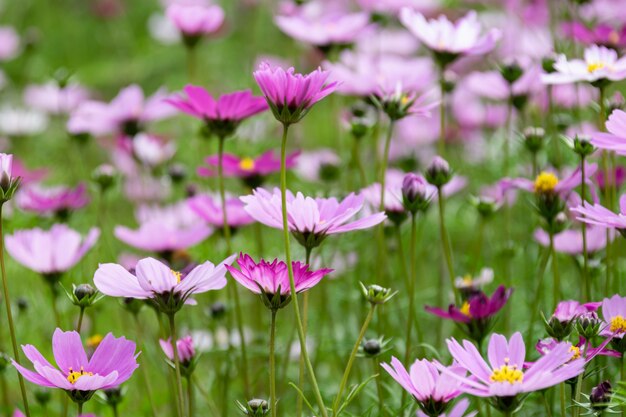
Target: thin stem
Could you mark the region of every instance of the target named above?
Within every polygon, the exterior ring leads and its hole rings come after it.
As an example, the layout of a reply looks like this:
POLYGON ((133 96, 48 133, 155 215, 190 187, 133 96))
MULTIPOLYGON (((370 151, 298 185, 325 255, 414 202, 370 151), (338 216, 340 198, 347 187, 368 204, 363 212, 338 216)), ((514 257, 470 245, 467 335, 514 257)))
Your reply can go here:
POLYGON ((339 408, 341 399, 350 375, 351 370, 363 338, 374 315, 376 304, 372 303, 370 305, 370 309, 362 326, 356 342, 353 348, 347 363, 339 388, 337 395, 333 404, 333 417, 338 417, 337 411, 339 408))
POLYGON ((550 249, 552 265, 553 273, 553 305, 556 306, 560 299, 560 276, 558 266, 558 262, 554 242, 554 233, 550 232, 550 249))
POLYGON ((288 226, 286 192, 287 185, 286 168, 286 150, 288 130, 288 125, 283 123, 283 132, 281 144, 281 201, 283 228, 283 234, 285 249, 285 256, 287 265, 290 284, 290 292, 292 295, 292 301, 301 349, 301 355, 303 356, 315 397, 322 417, 328 417, 327 413, 315 375, 308 354, 306 343, 306 336, 302 324, 295 284, 290 248, 290 236, 288 226))
POLYGON ((360 151, 360 146, 361 142, 355 138, 353 141, 353 146, 352 157, 354 166, 356 167, 359 174, 360 184, 361 187, 365 187, 367 183, 365 171, 361 160, 360 151))
POLYGON ((177 335, 176 331, 174 314, 169 314, 170 339, 173 347, 177 392, 177 412, 180 417, 184 417, 184 413, 183 398, 184 400, 182 381, 181 372, 181 368, 179 354, 177 344, 177 335))
POLYGON ((393 133, 395 122, 394 120, 390 120, 386 137, 383 157, 381 161, 381 167, 379 177, 381 188, 379 210, 384 212, 385 204, 384 206, 385 198, 386 174, 389 155, 390 145, 393 133))
POLYGON ((439 84, 441 97, 440 106, 440 135, 438 145, 438 154, 444 157, 446 145, 445 140, 445 131, 446 109, 446 104, 445 100, 446 96, 445 91, 445 80, 444 76, 445 68, 442 66, 440 69, 439 84))
POLYGON ((187 71, 189 80, 191 83, 195 82, 196 76, 196 47, 186 47, 187 58, 187 71))
MULTIPOLYGON (((582 296, 583 301, 589 301, 590 297, 590 288, 588 274, 588 261, 587 230, 586 223, 582 222, 581 230, 582 232, 583 254, 583 269, 582 273, 583 283, 582 289, 583 297, 582 296)), ((582 173, 581 192, 582 204, 585 205, 586 199, 586 187, 585 164, 585 157, 581 155, 581 175, 582 173)))
POLYGON ((561 409, 560 411, 561 417, 565 417, 566 415, 565 388, 565 384, 564 382, 560 384, 559 383, 560 393, 560 403, 561 409))
POLYGON ((77 405, 77 407, 78 411, 77 416, 81 416, 82 414, 83 407, 83 403, 81 402, 80 401, 77 405))
MULTIPOLYGON (((443 252, 447 266, 451 288, 454 294, 457 305, 459 301, 458 292, 455 287, 454 282, 454 273, 452 257, 452 252, 445 224, 445 201, 444 203, 445 196, 443 195, 442 188, 438 186, 438 202, 439 214, 440 236, 443 252)), ((445 291, 443 284, 438 291, 442 291, 440 299, 443 299, 443 291, 445 291)))
POLYGON ((544 389, 541 394, 546 412, 546 414, 548 417, 552 417, 552 411, 549 403, 547 399, 546 391, 544 389))
POLYGON ((538 311, 540 310, 543 291, 543 278, 548 261, 551 256, 551 251, 546 251, 541 261, 540 262, 538 270, 536 274, 536 280, 537 284, 532 301, 533 299, 533 304, 531 308, 531 314, 528 326, 526 333, 527 337, 526 344, 530 345, 534 339, 533 336, 533 332, 535 320, 538 311))
POLYGON ((113 404, 115 405, 112 405, 113 416, 115 417, 119 417, 118 407, 117 404, 113 404))
POLYGON ((270 408, 272 417, 276 417, 277 415, 276 385, 276 381, 275 374, 276 376, 275 363, 275 340, 276 320, 276 316, 277 310, 273 309, 271 311, 270 338, 269 368, 270 376, 270 408))
MULTIPOLYGON (((3 223, 2 212, 3 204, 0 204, 0 265, 2 277, 4 300, 9 328, 13 352, 16 363, 20 364, 20 357, 17 342, 13 318, 9 292, 8 283, 5 266, 4 251, 3 223)), ((30 411, 24 381, 22 375, 16 370, 18 377, 23 402, 24 410, 26 417, 30 417, 30 411)))
POLYGON ((225 138, 221 136, 218 140, 218 176, 220 199, 222 212, 223 222, 223 231, 227 249, 227 254, 230 255, 231 251, 231 232, 230 227, 228 221, 226 199, 225 194, 225 190, 223 170, 223 164, 224 146, 225 138))
MULTIPOLYGON (((309 297, 309 293, 306 291, 303 295, 302 318, 302 324, 304 332, 307 333, 308 325, 308 317, 309 297)), ((305 366, 302 354, 299 359, 299 377, 298 382, 299 386, 303 386, 305 377, 305 366)), ((302 414, 304 404, 303 403, 303 398, 299 395, 296 400, 296 416, 300 417, 302 414)), ((310 260, 312 249, 309 245, 305 247, 306 255, 306 265, 310 265, 310 260)))
MULTIPOLYGON (((157 417, 157 412, 153 397, 153 393, 148 370, 147 366, 139 366, 142 370, 145 387, 147 396, 150 404, 152 415, 153 417, 157 417)), ((139 321, 137 314, 133 314, 135 324, 136 332, 136 336, 138 344, 143 347, 145 344, 142 325, 139 321)), ((145 347, 141 349, 145 352, 145 347)))
POLYGON ((84 307, 80 307, 80 311, 77 326, 76 331, 80 334, 82 326, 83 319, 84 315, 85 309, 84 307))
MULTIPOLYGON (((375 378, 376 382, 376 386, 379 406, 379 413, 381 417, 387 417, 387 411, 384 405, 384 393, 381 381, 380 374, 375 378)), ((373 357, 372 359, 374 374, 379 374, 380 367, 379 362, 377 357, 373 357)))
POLYGON ((188 410, 188 417, 193 417, 194 403, 193 388, 193 384, 190 376, 186 378, 187 386, 188 410))

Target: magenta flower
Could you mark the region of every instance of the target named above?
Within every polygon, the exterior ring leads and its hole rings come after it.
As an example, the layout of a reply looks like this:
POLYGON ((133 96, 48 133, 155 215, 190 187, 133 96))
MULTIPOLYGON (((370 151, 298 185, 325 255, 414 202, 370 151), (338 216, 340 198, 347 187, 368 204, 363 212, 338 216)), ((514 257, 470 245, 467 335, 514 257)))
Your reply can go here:
POLYGON ((49 363, 33 345, 23 345, 22 349, 27 358, 33 363, 35 371, 30 371, 12 360, 13 364, 26 380, 42 387, 57 388, 63 389, 75 402, 82 403, 90 399, 96 390, 107 389, 117 387, 129 379, 138 367, 135 343, 124 338, 116 338, 110 333, 104 338, 89 358, 83 347, 80 335, 74 331, 65 332, 57 328, 54 333, 52 341, 52 347, 57 367, 49 363))
POLYGON ((598 303, 591 303, 581 304, 577 301, 573 300, 567 300, 559 302, 556 308, 552 317, 563 323, 572 321, 582 315, 586 314, 586 313, 595 311, 599 307, 598 303))
MULTIPOLYGON (((196 354, 194 346, 194 342, 191 336, 184 336, 186 337, 179 338, 176 342, 179 358, 182 366, 185 367, 191 364, 194 359, 196 354)), ((161 348, 166 356, 170 361, 174 361, 174 348, 170 339, 165 340, 161 339, 159 341, 161 348)))
POLYGON ((569 346, 569 350, 573 359, 584 358, 585 363, 589 363, 597 355, 617 357, 621 357, 620 353, 607 348, 610 339, 606 339, 597 347, 593 347, 590 341, 587 341, 581 337, 576 345, 568 342, 560 342, 556 339, 550 338, 539 340, 536 345, 536 350, 543 356, 547 354, 560 344, 564 344, 569 346))
POLYGON ((402 24, 432 51, 441 65, 445 66, 460 56, 469 55, 481 55, 490 52, 495 46, 501 35, 499 30, 493 29, 482 35, 482 27, 478 21, 476 12, 472 11, 455 23, 451 22, 443 15, 436 19, 427 20, 423 15, 408 8, 401 9, 400 18, 402 24))
POLYGON ((469 376, 460 375, 439 364, 435 364, 441 371, 455 378, 461 383, 460 387, 462 391, 478 397, 492 397, 492 405, 501 411, 509 412, 518 409, 521 400, 520 395, 544 389, 558 384, 576 376, 583 372, 585 363, 583 359, 572 359, 572 353, 568 344, 560 344, 551 351, 525 369, 525 356, 526 350, 521 333, 517 332, 512 335, 509 341, 501 334, 493 334, 490 339, 488 349, 489 363, 484 360, 475 345, 468 341, 463 341, 463 346, 453 338, 447 340, 448 350, 457 364, 467 370, 469 376))
POLYGON ((617 51, 601 46, 593 45, 584 50, 584 60, 577 59, 569 60, 563 55, 559 56, 555 64, 553 65, 555 72, 548 74, 542 74, 541 78, 543 83, 548 84, 564 84, 584 81, 585 82, 594 83, 604 81, 619 81, 626 78, 626 57, 618 58, 617 51))
MULTIPOLYGON (((329 235, 370 228, 382 222, 386 217, 384 213, 376 213, 350 222, 363 208, 363 196, 351 194, 341 201, 334 198, 316 198, 306 197, 299 191, 295 196, 287 190, 286 199, 288 218, 288 228, 302 245, 309 248, 316 247, 329 235)), ((259 187, 250 195, 240 198, 246 205, 245 210, 257 221, 273 228, 282 229, 281 193, 279 189, 274 189, 273 193, 259 187)))
POLYGON ((600 45, 615 49, 626 47, 626 26, 624 26, 620 29, 616 29, 607 24, 599 24, 591 28, 580 22, 574 21, 565 23, 562 26, 565 35, 577 41, 587 45, 594 44, 600 45))
MULTIPOLYGON (((261 259, 258 264, 247 254, 240 253, 237 263, 239 269, 232 266, 226 266, 232 277, 240 284, 256 294, 262 295, 263 301, 269 309, 277 309, 285 307, 291 299, 290 285, 287 264, 276 259, 271 263, 261 259)), ((309 270, 309 266, 298 262, 292 262, 296 293, 307 291, 319 283, 324 276, 330 273, 332 269, 309 270)))
POLYGON ((220 6, 213 4, 204 5, 198 4, 189 4, 173 3, 168 6, 165 13, 167 18, 181 34, 185 43, 188 47, 192 47, 204 36, 210 35, 218 31, 223 25, 225 17, 224 11, 220 6))
POLYGON ((267 109, 267 104, 263 98, 253 96, 250 90, 238 91, 220 96, 216 101, 204 88, 188 84, 184 89, 186 96, 171 97, 165 101, 179 110, 204 121, 212 133, 221 138, 231 136, 242 121, 267 109))
POLYGON ((353 43, 370 25, 370 19, 369 14, 364 12, 352 13, 308 13, 306 6, 300 8, 296 14, 283 16, 276 16, 274 20, 279 29, 292 38, 305 43, 324 48, 327 48, 333 45, 345 45, 353 43))
MULTIPOLYGON (((450 405, 451 401, 462 393, 460 389, 460 384, 456 378, 452 377, 447 373, 440 372, 436 366, 431 362, 425 359, 415 361, 408 372, 401 362, 396 358, 392 357, 391 364, 383 363, 381 365, 408 393, 412 395, 417 402, 421 410, 429 416, 437 416, 445 412, 450 405)), ((460 378, 465 375, 465 370, 457 366, 451 366, 448 370, 449 373, 458 373, 460 378)))
POLYGON ((253 74, 255 79, 266 99, 268 104, 277 120, 286 125, 295 123, 302 119, 314 104, 334 92, 337 87, 337 82, 327 83, 329 73, 320 69, 306 75, 295 73, 294 68, 290 68, 286 71, 281 67, 273 68, 264 61, 253 74))
POLYGON ((19 194, 17 200, 17 206, 23 210, 34 212, 40 215, 48 215, 53 214, 62 219, 66 219, 72 211, 76 210, 85 206, 89 203, 89 198, 87 194, 87 189, 85 184, 81 183, 76 188, 71 188, 63 186, 45 187, 38 185, 34 185, 24 188, 19 194))
POLYGON ((442 318, 452 320, 458 324, 466 333, 473 340, 480 344, 484 338, 492 328, 494 324, 496 314, 505 306, 513 291, 513 288, 507 288, 501 285, 496 290, 491 297, 480 291, 470 295, 469 297, 460 307, 453 304, 449 306, 447 311, 437 307, 425 306, 426 311, 442 318))
POLYGON ((598 148, 613 151, 620 155, 626 155, 626 112, 616 109, 610 115, 606 123, 606 128, 608 132, 596 132, 592 134, 591 143, 598 148))
POLYGON ((626 298, 616 294, 609 298, 605 298, 602 303, 602 312, 604 323, 605 324, 600 334, 615 339, 623 339, 626 332, 626 298))
MULTIPOLYGON (((223 217, 222 206, 219 199, 205 194, 199 194, 187 200, 190 208, 201 218, 212 226, 219 228, 223 227, 223 217)), ((248 225, 255 221, 245 210, 243 202, 238 197, 226 198, 227 221, 231 229, 233 229, 248 225)))
POLYGON ((6 249, 10 256, 25 267, 43 275, 59 275, 69 270, 80 261, 83 257, 95 244, 100 234, 99 228, 92 228, 86 237, 63 224, 55 224, 48 231, 38 228, 16 231, 11 235, 6 235, 6 249))
MULTIPOLYGON (((281 162, 279 158, 272 149, 255 158, 248 157, 240 158, 234 155, 226 153, 223 156, 223 171, 224 177, 232 177, 241 178, 245 184, 252 188, 256 188, 261 185, 267 175, 280 171, 281 162)), ((198 175, 204 177, 212 177, 217 176, 217 168, 219 160, 218 155, 211 155, 204 160, 209 167, 199 167, 197 171, 198 175)), ((300 154, 298 151, 286 156, 286 168, 289 169, 295 166, 296 161, 300 154)))
POLYGON ((606 228, 616 229, 623 234, 626 232, 626 195, 622 195, 620 198, 620 213, 615 213, 599 204, 595 204, 591 205, 587 204, 582 205, 569 209, 578 215, 577 220, 588 224, 600 226, 606 228))
POLYGON ((111 263, 101 264, 94 275, 94 283, 98 290, 107 296, 142 299, 150 299, 163 313, 172 314, 178 311, 188 301, 193 304, 193 300, 188 299, 193 295, 223 288, 226 284, 226 268, 234 259, 234 254, 216 266, 208 260, 185 274, 171 269, 167 265, 152 258, 144 258, 137 263, 134 275, 120 265, 111 263))

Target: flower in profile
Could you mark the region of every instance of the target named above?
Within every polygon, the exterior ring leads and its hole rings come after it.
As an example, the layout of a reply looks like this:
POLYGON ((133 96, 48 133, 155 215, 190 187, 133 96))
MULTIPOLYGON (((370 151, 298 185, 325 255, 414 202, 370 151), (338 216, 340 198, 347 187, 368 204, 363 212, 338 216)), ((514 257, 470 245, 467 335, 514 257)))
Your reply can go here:
MULTIPOLYGON (((219 199, 207 194, 199 194, 187 200, 190 208, 200 217, 212 226, 218 228, 223 227, 224 219, 222 210, 222 206, 219 199)), ((237 197, 226 198, 227 220, 231 230, 251 224, 255 221, 245 210, 243 202, 237 197)))
POLYGON ((460 390, 474 396, 491 398, 491 405, 500 411, 509 412, 516 410, 520 405, 524 395, 556 385, 578 375, 584 371, 585 362, 583 358, 572 359, 571 345, 567 343, 558 344, 554 349, 526 368, 525 363, 526 350, 521 333, 516 331, 508 341, 502 334, 493 334, 489 341, 488 351, 489 363, 484 360, 475 345, 468 341, 463 341, 462 345, 453 338, 447 340, 447 345, 450 353, 457 364, 467 370, 468 376, 456 374, 440 364, 435 364, 439 370, 455 378, 461 383, 460 390))
POLYGON ((490 268, 482 268, 477 276, 473 276, 469 274, 461 277, 456 277, 454 284, 464 298, 468 299, 473 296, 482 293, 481 288, 487 284, 491 283, 494 278, 494 271, 490 268))
MULTIPOLYGON (((187 335, 178 339, 176 342, 176 349, 177 349, 181 367, 181 371, 184 377, 188 378, 192 375, 197 363, 198 355, 197 357, 193 338, 191 335, 187 335)), ((159 342, 160 346, 166 357, 172 364, 175 360, 174 353, 174 347, 170 339, 165 340, 160 338, 159 342)))
POLYGON ((598 303, 593 303, 581 304, 577 301, 573 300, 568 300, 559 302, 552 316, 547 320, 544 319, 546 331, 552 337, 560 341, 564 340, 570 335, 577 320, 581 316, 585 315, 590 312, 595 312, 598 306, 598 303))
POLYGON ((260 63, 258 70, 253 75, 276 119, 285 125, 296 123, 302 119, 314 104, 334 92, 337 87, 337 82, 327 83, 329 72, 318 69, 306 75, 295 73, 294 68, 285 69, 278 67, 272 68, 268 62, 260 63))
POLYGON ((590 45, 593 44, 600 45, 615 49, 626 47, 626 26, 622 26, 619 30, 607 24, 601 23, 591 27, 586 26, 585 24, 577 21, 563 23, 562 28, 566 36, 584 44, 590 45))
POLYGON ((404 26, 433 52, 440 66, 446 66, 461 56, 470 55, 481 55, 490 52, 495 46, 501 34, 499 30, 493 28, 484 35, 476 13, 472 11, 455 23, 450 22, 443 14, 437 19, 428 20, 420 13, 408 8, 403 8, 400 13, 400 20, 404 26))
MULTIPOLYGON (((299 191, 295 196, 287 190, 286 199, 288 218, 288 228, 301 245, 308 248, 316 247, 329 235, 370 228, 382 222, 387 217, 381 212, 366 216, 357 220, 351 221, 363 208, 363 196, 351 194, 339 202, 336 198, 318 198, 306 197, 299 191)), ((255 220, 272 228, 282 229, 281 195, 280 190, 275 188, 273 192, 260 188, 253 191, 252 195, 244 196, 240 199, 246 204, 245 209, 255 220)))
POLYGON ((45 187, 38 185, 34 185, 26 187, 21 191, 17 198, 17 205, 22 210, 34 212, 40 215, 54 215, 60 219, 65 220, 74 211, 87 205, 89 201, 86 185, 82 183, 73 188, 63 186, 45 187))
MULTIPOLYGON (((438 416, 439 417, 475 417, 479 412, 475 411, 465 414, 470 404, 469 399, 463 398, 456 403, 449 411, 438 416)), ((417 410, 417 417, 430 417, 420 410, 417 410)))
MULTIPOLYGON (((428 416, 438 416, 446 412, 451 404, 452 400, 462 393, 459 388, 460 384, 457 379, 453 378, 449 374, 440 372, 433 363, 425 359, 415 361, 411 366, 408 373, 406 369, 397 358, 392 357, 390 364, 384 363, 380 365, 393 377, 393 379, 398 383, 410 394, 413 396, 422 411, 428 416)), ((461 377, 465 375, 465 370, 457 366, 450 366, 449 372, 454 373, 458 373, 461 377)))
MULTIPOLYGON (((240 178, 244 184, 253 189, 260 186, 268 175, 280 171, 280 159, 272 149, 255 158, 247 157, 241 158, 231 154, 225 153, 223 156, 223 173, 224 177, 233 177, 240 178)), ((218 174, 217 170, 219 161, 218 155, 211 155, 205 159, 205 163, 209 166, 202 166, 197 169, 198 175, 202 177, 214 177, 218 174)), ((293 168, 300 153, 295 152, 286 156, 286 169, 293 168)))
POLYGON ((83 403, 89 400, 97 390, 104 390, 117 387, 129 379, 138 367, 135 343, 124 338, 116 338, 110 333, 104 338, 90 358, 85 351, 79 334, 74 331, 65 332, 57 328, 53 334, 52 347, 57 367, 49 363, 33 345, 23 345, 22 349, 25 355, 33 364, 35 371, 31 371, 13 361, 13 364, 27 381, 43 387, 63 389, 76 403, 83 403))
POLYGON ((205 36, 213 34, 220 30, 224 23, 225 16, 224 11, 219 5, 213 4, 202 4, 196 3, 188 4, 177 2, 169 5, 166 10, 165 14, 168 19, 180 33, 186 46, 193 47, 205 36))
POLYGON ((409 116, 415 116, 430 117, 431 111, 439 105, 439 101, 429 100, 429 94, 418 96, 413 90, 409 90, 404 87, 400 81, 391 89, 379 88, 377 92, 372 98, 380 109, 393 121, 399 120, 409 116))
POLYGON ((250 90, 238 91, 223 95, 215 100, 208 91, 201 87, 192 85, 187 85, 184 90, 186 96, 172 96, 165 101, 179 110, 205 122, 210 132, 222 139, 231 136, 242 121, 267 109, 267 104, 263 98, 254 96, 250 90))
POLYGON ((21 177, 14 175, 13 162, 13 155, 11 154, 0 153, 0 206, 4 203, 12 199, 14 195, 21 183, 21 177))
MULTIPOLYGON (((240 253, 237 263, 239 270, 233 266, 226 266, 232 277, 240 284, 254 293, 261 295, 264 303, 268 308, 276 310, 285 307, 291 300, 291 292, 287 264, 276 259, 272 263, 262 259, 257 263, 247 254, 240 253)), ((292 262, 296 294, 307 291, 319 283, 324 276, 333 270, 325 268, 316 270, 310 270, 308 265, 297 262, 292 262)))
POLYGON ((620 155, 626 155, 626 112, 619 109, 615 109, 608 118, 605 125, 607 132, 595 132, 592 134, 591 143, 598 148, 613 151, 620 155))
POLYGON ((234 259, 234 254, 216 266, 208 260, 187 273, 172 270, 169 266, 152 258, 144 258, 137 263, 134 275, 120 265, 111 263, 101 264, 94 275, 94 284, 99 291, 108 296, 151 300, 163 313, 172 314, 178 311, 187 302, 192 295, 220 289, 226 285, 225 266, 230 264, 234 259))
POLYGON ((569 209, 578 215, 577 220, 589 224, 618 230, 622 235, 626 235, 626 195, 622 195, 620 198, 620 213, 615 213, 601 205, 596 203, 592 205, 586 204, 569 209))
POLYGON ((95 244, 100 234, 99 228, 91 228, 89 232, 85 238, 78 232, 63 224, 55 224, 48 230, 37 228, 25 230, 17 230, 12 234, 6 236, 6 249, 11 257, 24 266, 45 276, 57 276, 69 270, 80 261, 83 257, 95 244))
POLYGON ((583 358, 587 364, 589 362, 598 355, 617 357, 621 357, 620 353, 606 348, 610 340, 606 339, 602 344, 594 348, 590 341, 588 341, 581 337, 576 345, 566 341, 564 342, 551 338, 543 339, 538 341, 536 345, 536 350, 543 356, 551 351, 560 344, 564 344, 568 345, 573 359, 583 358))
POLYGON ((62 86, 56 82, 52 81, 39 85, 30 85, 25 88, 24 93, 24 103, 31 108, 55 115, 64 114, 69 114, 74 110, 83 102, 89 98, 89 92, 83 87, 77 84, 70 84, 62 86))
POLYGON ((451 304, 446 311, 441 308, 426 306, 425 311, 446 319, 452 320, 461 327, 470 338, 480 344, 484 338, 494 325, 496 314, 505 306, 513 291, 513 288, 507 288, 501 285, 496 290, 490 297, 481 291, 474 295, 472 295, 460 306, 451 304))
MULTIPOLYGON (((583 255, 583 240, 582 229, 568 229, 554 235, 554 247, 557 252, 572 255, 583 255)), ((607 234, 605 229, 601 227, 587 227, 586 231, 587 245, 587 252, 590 254, 596 253, 604 249, 607 243, 607 234)), ((535 240, 541 245, 548 248, 550 244, 549 234, 542 229, 537 229, 534 234, 535 240)), ((615 234, 610 232, 608 236, 610 241, 614 240, 615 234)))
POLYGON ((594 84, 615 81, 619 81, 626 78, 626 57, 619 58, 616 51, 603 46, 593 45, 584 50, 584 60, 578 59, 568 60, 566 56, 560 55, 553 66, 554 72, 547 74, 542 74, 541 79, 544 84, 562 84, 578 82, 588 82, 594 84))

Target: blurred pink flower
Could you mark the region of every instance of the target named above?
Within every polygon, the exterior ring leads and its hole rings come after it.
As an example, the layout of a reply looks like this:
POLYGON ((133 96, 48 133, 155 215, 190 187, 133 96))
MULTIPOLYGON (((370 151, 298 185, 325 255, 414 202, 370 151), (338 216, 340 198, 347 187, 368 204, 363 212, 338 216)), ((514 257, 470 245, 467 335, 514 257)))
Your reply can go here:
MULTIPOLYGON (((583 247, 582 230, 574 229, 569 229, 554 235, 554 244, 556 252, 572 255, 581 255, 583 252, 583 247)), ((587 249, 588 253, 595 253, 605 248, 607 243, 607 236, 606 229, 602 227, 589 227, 586 229, 587 243, 587 249)), ((550 242, 549 234, 542 229, 537 229, 534 234, 535 239, 541 245, 549 248, 550 242)), ((611 242, 614 238, 615 234, 611 232, 610 237, 611 242)))
MULTIPOLYGON (((223 157, 223 173, 225 177, 233 177, 252 180, 264 177, 275 172, 279 172, 281 163, 279 158, 273 150, 269 150, 256 158, 247 157, 241 158, 231 154, 225 153, 223 157)), ((217 176, 218 155, 211 155, 204 160, 208 166, 202 166, 197 169, 198 175, 202 177, 212 177, 217 176)), ((287 169, 293 168, 299 158, 300 152, 294 152, 286 156, 286 165, 287 169)))
POLYGON ((18 34, 12 27, 8 26, 0 26, 0 61, 4 61, 9 60, 15 58, 19 54, 20 50, 20 39, 18 34))
MULTIPOLYGON (((206 5, 174 3, 167 6, 166 12, 166 16, 169 20, 179 31, 183 37, 199 37, 209 35, 218 31, 224 23, 225 15, 223 10, 220 6, 213 4, 206 5)), ((190 40, 186 42, 194 42, 190 40)))
POLYGON ((562 24, 562 29, 565 35, 581 43, 589 45, 593 44, 600 45, 612 48, 622 48, 626 46, 626 25, 622 25, 621 29, 617 29, 610 25, 601 23, 591 27, 576 21, 571 22, 566 22, 562 24))
POLYGON ((610 115, 606 123, 606 129, 609 133, 601 132, 596 132, 592 133, 591 143, 598 148, 613 151, 620 155, 626 155, 626 112, 616 108, 610 115))
MULTIPOLYGON (((189 365, 194 359, 196 354, 194 346, 194 342, 192 336, 189 335, 184 337, 180 338, 176 341, 176 346, 181 364, 183 366, 189 365)), ((165 340, 160 338, 159 343, 161 348, 166 356, 170 361, 174 361, 174 347, 170 339, 165 340)))
POLYGON ((76 84, 70 84, 64 87, 60 87, 56 82, 52 81, 47 83, 39 85, 30 85, 25 88, 23 96, 25 104, 31 108, 43 111, 50 114, 68 114, 75 110, 78 106, 89 98, 89 94, 88 90, 81 86, 76 84))
MULTIPOLYGON (((218 228, 223 227, 223 215, 222 208, 219 197, 213 197, 207 194, 199 194, 187 200, 190 208, 201 218, 211 225, 218 228)), ((232 197, 226 199, 226 206, 228 223, 231 228, 238 228, 255 222, 255 220, 244 210, 244 203, 238 198, 232 197)))
POLYGON ((305 180, 314 182, 322 179, 322 170, 326 167, 332 166, 338 168, 341 164, 341 158, 332 149, 326 148, 313 150, 303 152, 299 155, 294 169, 297 174, 305 180))
POLYGON ((29 186, 22 189, 17 196, 17 204, 20 209, 37 213, 41 215, 55 214, 64 217, 72 211, 79 209, 87 205, 90 201, 85 184, 81 183, 76 188, 71 188, 63 186, 45 187, 35 184, 29 186))

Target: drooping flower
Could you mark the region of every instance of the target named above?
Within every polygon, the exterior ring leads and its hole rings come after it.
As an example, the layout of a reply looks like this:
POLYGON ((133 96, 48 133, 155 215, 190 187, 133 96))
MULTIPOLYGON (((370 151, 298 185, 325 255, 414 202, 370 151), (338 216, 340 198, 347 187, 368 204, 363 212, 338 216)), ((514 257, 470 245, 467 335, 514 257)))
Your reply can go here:
MULTIPOLYGON (((199 194, 187 200, 190 208, 200 217, 212 226, 219 228, 223 227, 224 219, 222 210, 222 206, 219 199, 206 194, 199 194)), ((226 199, 227 220, 231 229, 234 229, 251 224, 255 221, 245 210, 243 202, 238 198, 232 197, 226 199)))
MULTIPOLYGON (((411 366, 408 373, 406 369, 397 358, 392 357, 390 364, 384 363, 380 365, 393 377, 393 379, 398 383, 414 398, 422 411, 429 416, 438 416, 446 412, 452 400, 461 394, 460 384, 457 380, 446 373, 442 373, 433 363, 425 359, 415 361, 411 366)), ((458 373, 460 377, 465 375, 465 371, 463 368, 456 366, 452 366, 448 369, 450 373, 458 373)))
MULTIPOLYGON (((286 199, 288 218, 288 227, 301 245, 310 248, 316 247, 329 235, 370 228, 382 222, 386 217, 384 213, 377 213, 363 217, 357 220, 351 221, 363 208, 363 196, 351 194, 339 202, 336 198, 318 198, 306 197, 299 191, 295 196, 287 190, 286 199)), ((281 195, 280 190, 275 188, 273 192, 260 188, 253 191, 252 195, 241 197, 242 201, 246 204, 245 210, 257 221, 273 228, 282 229, 281 195)))
POLYGON ((493 28, 484 35, 476 13, 472 11, 455 23, 450 22, 443 14, 437 19, 427 20, 423 15, 408 8, 403 8, 400 13, 400 19, 403 25, 432 51, 440 65, 445 66, 461 56, 470 55, 480 55, 490 52, 494 47, 501 35, 499 30, 493 28))
POLYGON ((49 363, 33 345, 23 345, 22 349, 25 355, 33 364, 35 371, 31 371, 13 361, 13 364, 26 380, 43 387, 63 389, 75 402, 82 403, 90 399, 96 391, 117 387, 128 380, 138 367, 135 343, 124 338, 116 338, 110 333, 104 338, 90 358, 85 351, 79 334, 74 331, 65 332, 57 328, 54 333, 52 341, 52 347, 57 367, 49 363))
POLYGON ((49 215, 53 214, 62 219, 66 219, 71 212, 86 206, 89 202, 86 185, 82 183, 73 188, 63 186, 45 187, 38 185, 34 185, 26 187, 20 192, 17 198, 17 205, 22 210, 34 212, 40 215, 49 215))
POLYGON ((95 244, 100 234, 99 228, 91 228, 89 232, 85 238, 78 232, 63 224, 56 224, 48 230, 37 228, 25 230, 17 230, 12 234, 6 236, 6 249, 10 256, 25 267, 43 275, 59 275, 69 270, 80 261, 83 257, 95 244))
POLYGON ((208 91, 201 87, 188 84, 184 89, 186 96, 176 96, 168 98, 166 102, 183 112, 204 121, 211 133, 223 138, 231 136, 242 121, 267 109, 267 104, 263 98, 254 96, 250 90, 244 90, 222 95, 215 100, 208 91))
POLYGON ((208 261, 196 267, 186 274, 173 270, 167 265, 152 258, 144 258, 137 263, 134 275, 120 265, 111 263, 101 264, 94 275, 94 284, 100 292, 108 296, 151 300, 161 311, 167 314, 172 314, 178 311, 193 295, 223 288, 226 284, 225 274, 226 270, 225 266, 230 264, 235 259, 234 254, 216 266, 208 261))
POLYGON ((213 34, 220 30, 224 23, 225 16, 224 11, 219 5, 213 4, 202 4, 194 3, 190 4, 178 3, 172 3, 167 8, 165 14, 167 18, 180 33, 187 47, 194 47, 202 37, 213 34))
MULTIPOLYGON (((240 253, 237 263, 239 270, 233 266, 226 266, 232 277, 240 284, 254 293, 261 295, 264 303, 269 309, 277 309, 285 307, 291 299, 291 292, 287 264, 276 259, 272 263, 262 259, 257 263, 247 254, 240 253)), ((292 262, 296 294, 307 291, 319 283, 324 276, 333 270, 325 268, 316 270, 310 270, 308 265, 297 262, 292 262)))
POLYGON ((592 205, 586 204, 569 209, 578 215, 577 220, 588 224, 600 226, 604 228, 609 228, 618 230, 622 234, 626 233, 626 195, 622 195, 620 198, 620 213, 615 213, 601 205, 596 203, 592 205))
POLYGON ((481 291, 474 295, 472 295, 460 306, 451 304, 446 311, 440 308, 427 306, 425 308, 426 311, 443 318, 452 320, 458 324, 466 333, 473 340, 480 343, 494 325, 494 320, 496 315, 506 304, 513 291, 513 288, 507 288, 501 285, 496 290, 490 297, 481 291))
POLYGON ((544 389, 558 384, 576 376, 584 371, 585 361, 581 358, 573 359, 569 344, 560 344, 544 356, 524 369, 526 350, 521 333, 515 332, 508 342, 504 335, 493 334, 490 339, 488 349, 489 363, 484 360, 475 345, 468 341, 463 341, 462 345, 456 340, 452 338, 447 340, 447 345, 450 353, 458 365, 466 369, 469 375, 460 375, 450 371, 444 366, 440 364, 435 364, 441 371, 455 378, 461 383, 460 390, 474 396, 492 398, 491 404, 500 411, 509 412, 516 410, 520 405, 524 394, 544 389))
POLYGON ((302 119, 314 104, 334 92, 337 87, 337 82, 327 83, 329 73, 320 69, 305 75, 296 73, 293 67, 286 70, 280 67, 272 68, 269 63, 263 62, 253 75, 276 119, 286 125, 295 123, 302 119))
POLYGON ((626 78, 626 57, 618 58, 617 51, 601 46, 593 45, 584 50, 584 60, 578 59, 568 60, 566 56, 561 55, 553 65, 555 72, 547 74, 542 74, 541 79, 546 84, 561 84, 579 82, 584 82, 595 83, 602 82, 619 81, 626 78))

